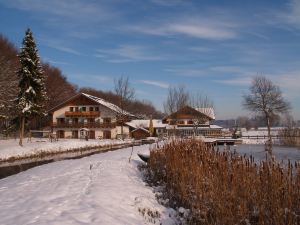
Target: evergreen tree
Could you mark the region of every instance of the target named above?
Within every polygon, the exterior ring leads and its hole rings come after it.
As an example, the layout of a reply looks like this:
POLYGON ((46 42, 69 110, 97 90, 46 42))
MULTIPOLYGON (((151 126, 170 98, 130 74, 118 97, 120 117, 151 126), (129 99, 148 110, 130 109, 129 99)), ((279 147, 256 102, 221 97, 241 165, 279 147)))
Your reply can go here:
POLYGON ((19 79, 19 92, 17 100, 17 107, 19 112, 20 122, 20 141, 19 143, 22 147, 22 141, 24 134, 24 129, 25 123, 28 118, 32 118, 33 116, 42 115, 45 111, 44 107, 47 99, 45 85, 45 81, 37 49, 31 30, 27 29, 25 36, 23 40, 22 47, 19 55, 18 55, 20 63, 20 68, 17 72, 19 79))

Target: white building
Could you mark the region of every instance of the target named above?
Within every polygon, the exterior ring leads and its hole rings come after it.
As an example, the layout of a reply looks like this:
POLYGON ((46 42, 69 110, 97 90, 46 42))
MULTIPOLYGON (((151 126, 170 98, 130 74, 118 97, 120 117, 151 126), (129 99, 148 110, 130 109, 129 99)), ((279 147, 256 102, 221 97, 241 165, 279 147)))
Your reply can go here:
MULTIPOLYGON (((121 133, 121 123, 119 119, 121 114, 125 115, 128 120, 129 120, 135 116, 122 110, 117 106, 102 99, 94 96, 83 93, 80 93, 51 109, 49 112, 52 116, 52 126, 53 132, 55 132, 58 138, 81 138, 83 134, 87 134, 89 138, 93 139, 97 138, 104 139, 112 139, 120 137, 121 133)), ((129 137, 129 130, 128 126, 123 126, 123 133, 125 137, 129 137)))

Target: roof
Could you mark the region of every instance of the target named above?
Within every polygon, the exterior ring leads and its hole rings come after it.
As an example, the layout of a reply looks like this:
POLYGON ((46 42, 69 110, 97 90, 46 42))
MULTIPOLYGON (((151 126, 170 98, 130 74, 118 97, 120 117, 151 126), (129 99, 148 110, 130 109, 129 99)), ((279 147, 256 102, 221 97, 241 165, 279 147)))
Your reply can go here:
POLYGON ((62 106, 66 103, 80 96, 84 96, 92 101, 102 105, 117 113, 124 113, 122 114, 129 116, 134 117, 136 116, 124 110, 122 112, 122 109, 116 105, 113 104, 109 102, 104 100, 104 99, 97 97, 84 93, 79 93, 75 95, 63 102, 49 110, 49 112, 50 112, 54 111, 62 106))
POLYGON ((121 113, 128 116, 132 116, 135 117, 134 115, 124 110, 122 112, 122 109, 116 105, 113 104, 104 100, 104 99, 90 95, 85 93, 81 93, 81 94, 94 101, 104 106, 105 106, 113 111, 118 112, 116 113, 121 113))
MULTIPOLYGON (((143 127, 144 128, 149 128, 150 123, 150 119, 146 120, 130 120, 132 121, 125 123, 129 126, 135 128, 143 127)), ((153 128, 165 128, 167 124, 163 124, 162 121, 163 120, 154 119, 152 120, 153 124, 153 128)))
POLYGON ((140 130, 144 131, 148 133, 150 133, 149 130, 146 129, 142 127, 140 127, 135 129, 131 132, 136 132, 134 131, 140 130))
MULTIPOLYGON (((196 126, 192 125, 188 126, 189 125, 183 126, 179 126, 179 127, 175 125, 167 125, 167 127, 165 128, 169 129, 167 130, 174 129, 175 126, 175 129, 180 130, 191 130, 196 128, 196 126)), ((197 126, 197 131, 198 130, 220 130, 224 128, 217 125, 209 125, 207 126, 197 126)))
POLYGON ((169 115, 164 119, 166 119, 170 118, 170 119, 174 118, 175 119, 188 119, 200 116, 203 117, 207 117, 208 120, 214 120, 215 118, 214 112, 213 108, 195 108, 188 106, 186 106, 169 115))
MULTIPOLYGON (((197 130, 212 130, 217 129, 215 130, 223 129, 223 127, 215 125, 208 125, 210 126, 201 127, 203 126, 199 126, 198 125, 197 130)), ((186 130, 195 129, 195 128, 192 124, 191 126, 177 127, 175 128, 178 130, 186 130)), ((169 125, 168 124, 167 129, 174 129, 174 125, 169 125)))

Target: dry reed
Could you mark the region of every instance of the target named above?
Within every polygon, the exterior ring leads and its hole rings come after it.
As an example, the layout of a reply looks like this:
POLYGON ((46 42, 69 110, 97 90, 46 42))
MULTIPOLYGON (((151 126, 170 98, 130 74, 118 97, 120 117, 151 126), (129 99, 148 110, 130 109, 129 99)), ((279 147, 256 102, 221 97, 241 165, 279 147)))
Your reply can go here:
POLYGON ((298 128, 287 128, 279 131, 280 140, 281 144, 288 146, 296 146, 300 147, 300 129, 298 128))
POLYGON ((164 196, 172 207, 183 207, 189 209, 190 213, 189 217, 186 222, 188 224, 221 224, 225 225, 242 224, 260 224, 264 225, 271 224, 275 225, 290 224, 300 224, 300 164, 296 163, 293 165, 289 162, 286 168, 282 168, 276 161, 263 161, 258 163, 254 161, 253 157, 248 158, 239 156, 230 152, 219 152, 200 141, 192 140, 180 140, 169 143, 158 149, 151 151, 149 165, 150 179, 156 183, 165 183, 164 196))

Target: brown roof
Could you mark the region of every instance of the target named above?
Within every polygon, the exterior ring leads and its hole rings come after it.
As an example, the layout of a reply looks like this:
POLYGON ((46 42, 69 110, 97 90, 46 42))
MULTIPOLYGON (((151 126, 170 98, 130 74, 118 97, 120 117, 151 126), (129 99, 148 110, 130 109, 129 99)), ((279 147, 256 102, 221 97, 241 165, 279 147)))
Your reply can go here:
POLYGON ((186 106, 182 108, 166 117, 166 119, 188 119, 201 117, 205 117, 209 120, 213 119, 211 118, 205 114, 189 106, 186 106))

